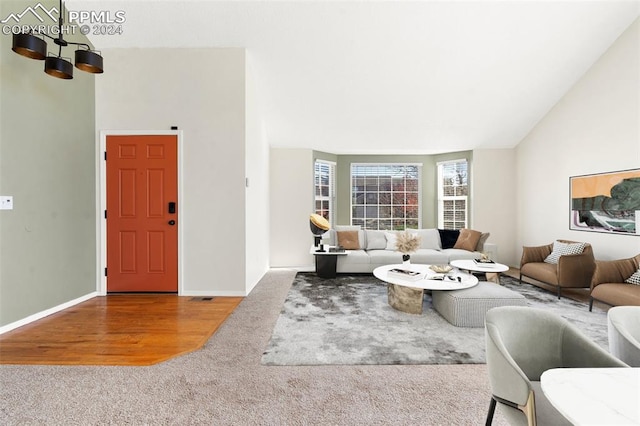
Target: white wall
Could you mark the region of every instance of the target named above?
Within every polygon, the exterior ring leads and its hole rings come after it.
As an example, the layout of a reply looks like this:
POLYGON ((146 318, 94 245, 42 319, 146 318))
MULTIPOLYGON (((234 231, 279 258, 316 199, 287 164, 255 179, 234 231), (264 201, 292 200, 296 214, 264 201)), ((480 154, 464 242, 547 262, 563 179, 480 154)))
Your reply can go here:
POLYGON ((183 294, 200 295, 246 295, 245 250, 245 54, 244 49, 109 49, 102 52, 109 69, 96 80, 96 130, 169 130, 171 126, 177 126, 183 131, 184 139, 181 163, 183 192, 179 194, 179 209, 183 238, 182 266, 183 276, 183 294))
POLYGON ((309 216, 313 211, 314 198, 313 193, 314 187, 313 150, 297 149, 271 148, 270 155, 270 260, 271 267, 309 267, 313 264, 314 258, 309 252, 313 239, 309 225, 309 216))
POLYGON ((568 93, 558 103, 517 147, 518 199, 517 211, 518 223, 518 248, 520 257, 522 245, 539 245, 549 243, 558 238, 591 242, 597 259, 612 259, 632 256, 640 253, 640 237, 576 231, 569 231, 569 177, 579 175, 628 169, 640 167, 640 25, 637 19, 568 93))
POLYGON ((250 56, 248 55, 246 71, 246 148, 245 152, 246 176, 248 180, 248 186, 246 190, 246 209, 245 213, 246 233, 246 290, 248 294, 269 268, 269 148, 260 111, 259 94, 256 87, 250 56))
POLYGON ((520 259, 516 254, 516 201, 518 194, 516 187, 515 149, 485 149, 483 150, 474 150, 471 165, 471 200, 472 204, 471 227, 484 232, 490 232, 489 242, 497 245, 497 258, 499 262, 518 268, 520 259))

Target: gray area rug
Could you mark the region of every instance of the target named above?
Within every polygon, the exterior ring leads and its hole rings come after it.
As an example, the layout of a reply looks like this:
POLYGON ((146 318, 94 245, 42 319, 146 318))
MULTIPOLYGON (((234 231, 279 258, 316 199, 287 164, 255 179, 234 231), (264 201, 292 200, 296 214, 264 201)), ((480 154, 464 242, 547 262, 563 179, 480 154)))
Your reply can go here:
MULTIPOLYGON (((430 294, 425 294, 422 315, 412 315, 395 310, 388 305, 386 284, 370 275, 340 276, 334 279, 322 279, 311 273, 299 273, 294 280, 261 361, 265 365, 303 365, 472 364, 485 363, 484 329, 456 327, 450 324, 432 308, 430 294)), ((565 298, 558 300, 555 294, 529 284, 519 284, 515 278, 501 276, 501 284, 524 295, 528 306, 547 309, 569 320, 594 341, 606 349, 607 341, 606 311, 588 312, 588 304, 565 298)))

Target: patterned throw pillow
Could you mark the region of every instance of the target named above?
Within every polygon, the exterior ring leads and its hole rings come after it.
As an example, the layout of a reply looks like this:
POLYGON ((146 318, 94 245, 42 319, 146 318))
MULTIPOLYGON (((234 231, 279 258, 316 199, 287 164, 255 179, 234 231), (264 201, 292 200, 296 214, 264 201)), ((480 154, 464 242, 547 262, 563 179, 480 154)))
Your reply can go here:
POLYGON ((558 241, 554 241, 552 253, 545 258, 544 262, 552 264, 558 264, 560 256, 564 255, 581 254, 586 246, 586 243, 565 243, 558 241))
POLYGON ((638 285, 640 285, 640 266, 637 271, 624 281, 627 283, 638 285))

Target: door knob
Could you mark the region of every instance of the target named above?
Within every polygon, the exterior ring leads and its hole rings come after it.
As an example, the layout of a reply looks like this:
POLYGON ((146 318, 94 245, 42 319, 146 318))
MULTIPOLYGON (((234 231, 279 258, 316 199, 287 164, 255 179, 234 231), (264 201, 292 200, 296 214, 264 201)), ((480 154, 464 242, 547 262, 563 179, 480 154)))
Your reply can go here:
POLYGON ((174 226, 176 222, 174 221, 176 220, 169 220, 168 223, 169 225, 174 226))

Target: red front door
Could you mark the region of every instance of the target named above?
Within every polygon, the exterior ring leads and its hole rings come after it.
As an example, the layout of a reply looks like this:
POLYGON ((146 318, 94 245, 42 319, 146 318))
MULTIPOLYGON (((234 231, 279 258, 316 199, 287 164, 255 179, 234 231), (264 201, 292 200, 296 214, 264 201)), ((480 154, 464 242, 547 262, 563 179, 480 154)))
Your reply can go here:
POLYGON ((178 244, 177 135, 109 135, 106 140, 107 246, 107 292, 178 292, 178 244))

